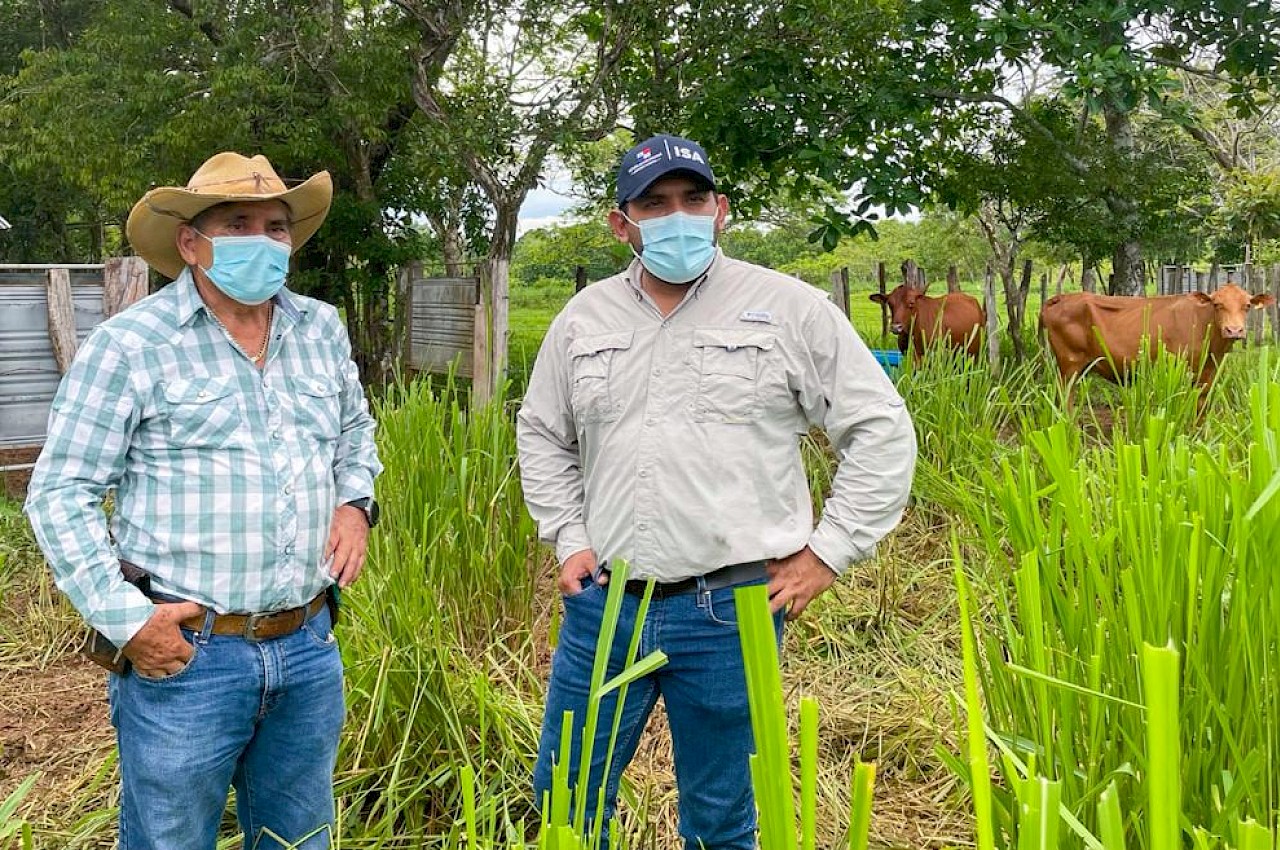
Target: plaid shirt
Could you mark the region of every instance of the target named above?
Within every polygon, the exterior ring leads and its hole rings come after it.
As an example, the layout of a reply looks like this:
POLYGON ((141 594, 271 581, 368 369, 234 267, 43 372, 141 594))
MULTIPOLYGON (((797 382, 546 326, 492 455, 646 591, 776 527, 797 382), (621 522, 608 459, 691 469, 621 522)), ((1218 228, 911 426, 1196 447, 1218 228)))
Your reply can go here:
POLYGON ((98 326, 81 346, 54 399, 46 442, 30 483, 26 511, 59 586, 90 625, 121 647, 145 624, 153 603, 121 578, 118 557, 133 562, 151 574, 153 589, 225 612, 267 612, 304 604, 331 583, 322 555, 335 506, 370 495, 381 468, 374 442, 374 431, 344 327, 333 306, 283 290, 276 298, 267 365, 260 371, 230 343, 201 300, 188 271, 164 289, 98 326), (109 531, 101 503, 113 487, 116 493, 109 531))

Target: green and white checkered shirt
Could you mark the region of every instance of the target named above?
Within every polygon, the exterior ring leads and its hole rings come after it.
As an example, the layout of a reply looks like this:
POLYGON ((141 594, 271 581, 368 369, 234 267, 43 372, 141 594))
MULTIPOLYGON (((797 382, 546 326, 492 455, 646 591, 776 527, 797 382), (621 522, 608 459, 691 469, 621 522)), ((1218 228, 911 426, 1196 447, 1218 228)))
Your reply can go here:
POLYGON ((268 362, 260 371, 228 341, 205 307, 187 271, 175 282, 97 327, 79 350, 54 399, 46 441, 30 483, 26 511, 59 586, 90 625, 121 647, 145 624, 153 603, 121 578, 118 557, 133 562, 151 574, 153 589, 225 612, 267 612, 304 604, 332 582, 322 558, 335 506, 373 494, 373 481, 382 469, 374 443, 374 429, 343 325, 333 306, 283 290, 276 298, 268 362), (115 498, 109 533, 102 500, 114 488, 115 498))

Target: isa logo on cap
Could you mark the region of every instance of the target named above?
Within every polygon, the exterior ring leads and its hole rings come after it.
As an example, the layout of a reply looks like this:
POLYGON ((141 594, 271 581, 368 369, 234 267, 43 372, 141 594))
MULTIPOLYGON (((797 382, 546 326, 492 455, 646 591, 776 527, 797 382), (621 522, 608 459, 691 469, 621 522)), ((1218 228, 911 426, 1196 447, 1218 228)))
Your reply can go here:
POLYGON ((617 178, 617 200, 620 205, 644 193, 650 185, 667 174, 679 171, 694 175, 714 189, 716 181, 703 148, 694 141, 661 133, 633 147, 622 157, 617 178))

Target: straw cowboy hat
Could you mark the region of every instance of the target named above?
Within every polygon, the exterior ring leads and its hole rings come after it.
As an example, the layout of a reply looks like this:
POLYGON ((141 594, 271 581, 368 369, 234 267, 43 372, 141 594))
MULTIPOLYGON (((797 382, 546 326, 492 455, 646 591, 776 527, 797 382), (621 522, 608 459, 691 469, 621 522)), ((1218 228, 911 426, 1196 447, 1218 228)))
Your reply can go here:
POLYGON ((222 152, 211 157, 196 171, 185 187, 158 187, 147 192, 131 211, 126 228, 127 237, 134 250, 153 268, 170 278, 176 278, 185 266, 176 246, 176 235, 179 225, 188 222, 206 209, 222 203, 275 200, 283 201, 289 208, 291 216, 292 251, 296 252, 319 229, 329 209, 332 197, 332 182, 328 171, 322 171, 289 190, 265 157, 258 155, 248 158, 233 152, 222 152))

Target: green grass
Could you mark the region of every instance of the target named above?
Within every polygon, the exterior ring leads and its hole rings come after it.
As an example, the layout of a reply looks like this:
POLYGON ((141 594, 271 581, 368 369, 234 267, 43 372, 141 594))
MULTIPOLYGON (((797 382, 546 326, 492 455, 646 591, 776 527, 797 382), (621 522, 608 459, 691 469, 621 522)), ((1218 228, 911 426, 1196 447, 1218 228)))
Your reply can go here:
MULTIPOLYGON (((929 842, 903 824, 927 821, 934 844, 967 844, 975 838, 958 813, 978 805, 987 813, 976 822, 984 844, 1076 847, 1266 846, 1280 807, 1276 622, 1280 588, 1269 567, 1280 547, 1280 378, 1274 360, 1247 349, 1231 355, 1202 417, 1178 363, 1145 364, 1125 388, 1086 379, 1070 405, 1042 356, 995 376, 984 364, 942 354, 905 367, 897 381, 915 420, 922 455, 905 526, 787 630, 780 693, 770 713, 779 731, 768 776, 794 764, 779 746, 799 738, 800 780, 762 795, 781 807, 769 835, 793 833, 800 847, 929 842), (1167 647, 1177 651, 1177 675, 1158 679, 1166 712, 1159 729, 1150 728, 1149 646, 1167 647), (964 635, 971 635, 972 696, 960 697, 964 635), (960 565, 970 627, 962 632, 953 573, 960 565), (1176 772, 1181 797, 1151 779, 1176 772), (875 813, 868 806, 871 760, 875 760, 875 813), (801 816, 784 816, 790 788, 801 816), (1177 809, 1181 821, 1171 836, 1166 812, 1177 809)), ((392 388, 376 405, 386 474, 378 483, 385 521, 373 537, 366 575, 346 596, 346 622, 338 631, 348 671, 349 711, 338 771, 341 847, 362 848, 505 846, 535 841, 540 821, 528 796, 546 663, 549 555, 536 547, 514 469, 513 400, 566 289, 512 292, 512 393, 485 411, 471 412, 447 381, 392 388)), ((16 506, 0 503, 0 662, 40 666, 65 656, 79 624, 53 589, 16 506)), ((35 823, 37 845, 85 846, 110 836, 112 761, 104 764, 72 823, 35 823)), ((646 847, 670 835, 670 792, 651 786, 627 788, 622 841, 646 847)), ((802 446, 816 503, 829 487, 831 459, 819 434, 802 446)), ((853 294, 854 323, 872 342, 880 312, 863 291, 853 294)), ((575 826, 576 801, 556 828, 575 826)))

